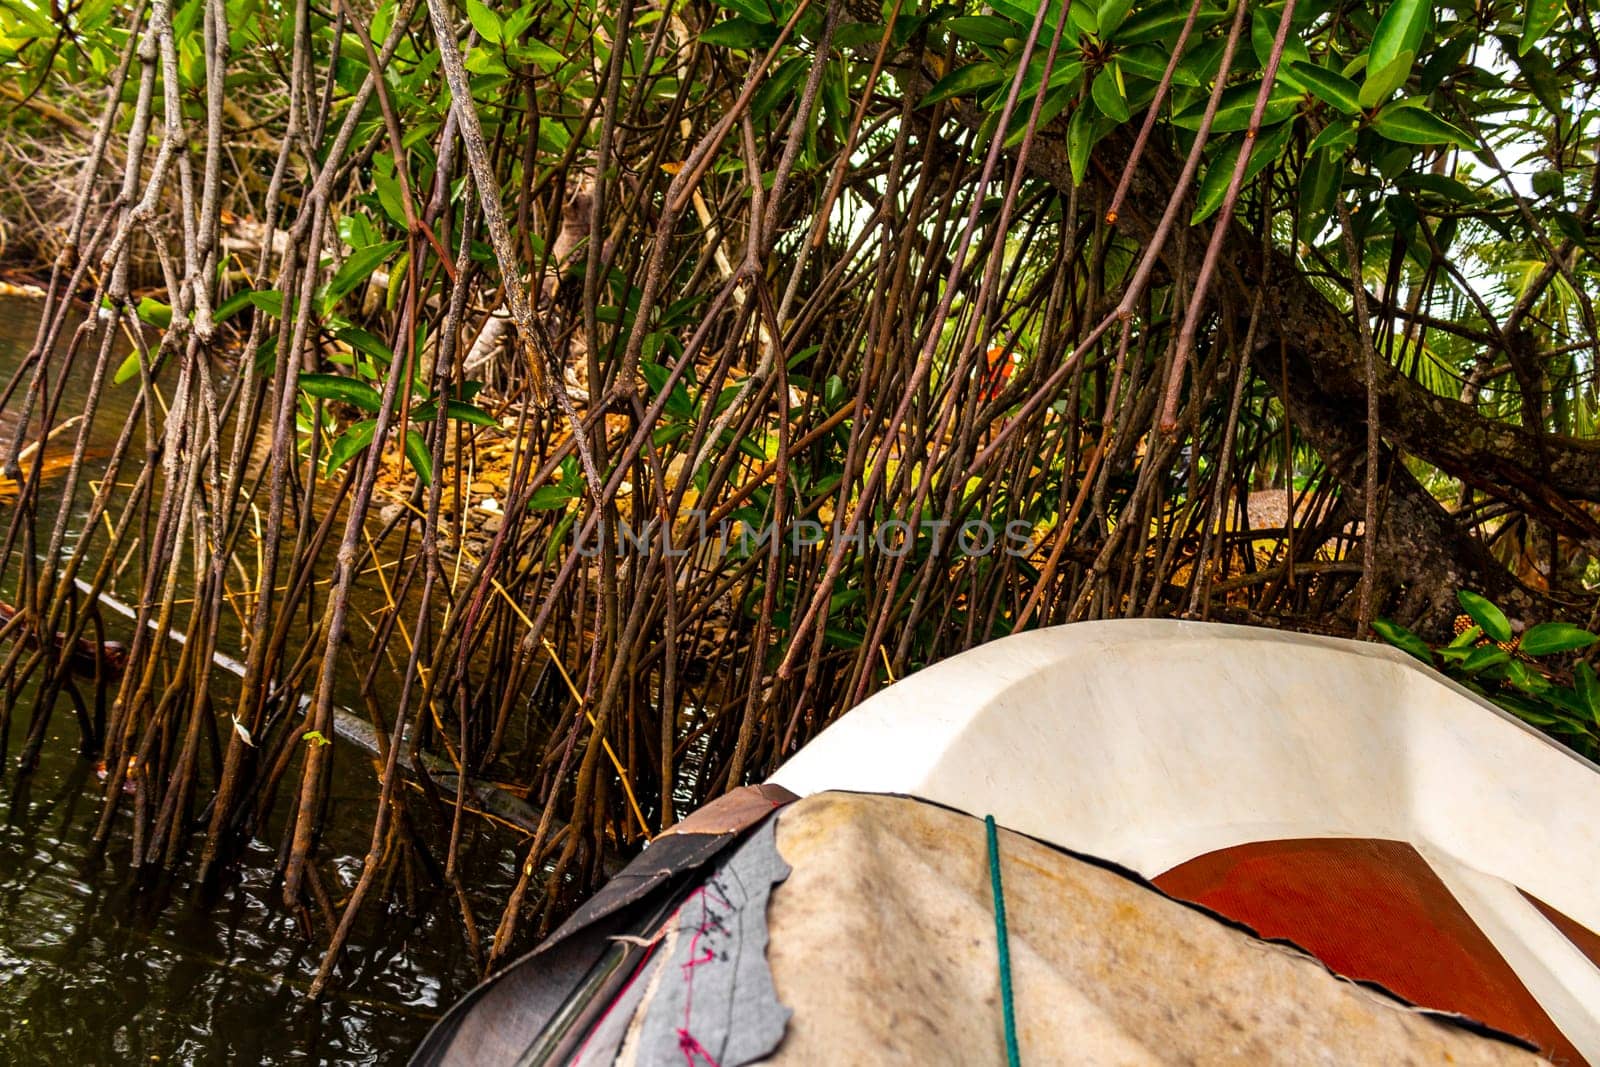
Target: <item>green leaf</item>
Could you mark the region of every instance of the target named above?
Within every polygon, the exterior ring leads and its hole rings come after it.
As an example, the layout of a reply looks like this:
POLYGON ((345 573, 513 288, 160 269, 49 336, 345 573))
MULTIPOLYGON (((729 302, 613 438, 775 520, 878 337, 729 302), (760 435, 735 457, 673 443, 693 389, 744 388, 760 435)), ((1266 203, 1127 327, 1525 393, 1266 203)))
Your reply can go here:
MULTIPOLYGON (((1155 42, 1167 44, 1175 40, 1187 18, 1188 4, 1164 4, 1151 8, 1142 7, 1139 12, 1123 22, 1116 36, 1116 44, 1123 46, 1155 42)), ((1221 8, 1206 8, 1197 16, 1192 38, 1197 40, 1206 28, 1216 24, 1228 16, 1221 8)))
POLYGON ((165 329, 170 325, 172 317, 172 308, 168 305, 149 296, 141 298, 136 308, 136 312, 139 318, 146 323, 161 329, 165 329))
POLYGON ((329 476, 342 467, 371 444, 376 426, 376 420, 367 419, 350 426, 331 446, 324 468, 324 477, 329 476))
POLYGON ((1587 662, 1579 662, 1574 671, 1575 691, 1578 698, 1584 705, 1593 721, 1600 727, 1600 679, 1593 668, 1587 662))
MULTIPOLYGON (((1263 70, 1269 65, 1281 10, 1266 11, 1258 7, 1252 11, 1251 39, 1252 47, 1263 70)), ((1306 45, 1299 35, 1291 28, 1286 38, 1278 72, 1278 81, 1302 89, 1306 88, 1292 68, 1298 63, 1310 63, 1310 57, 1306 45)))
POLYGON ((113 384, 118 385, 124 384, 140 374, 139 352, 135 349, 120 364, 113 377, 113 384))
POLYGON ((1532 696, 1541 696, 1551 688, 1549 681, 1522 662, 1513 660, 1507 664, 1507 680, 1517 688, 1532 696))
POLYGON ((319 306, 324 314, 333 308, 341 299, 367 280, 377 268, 402 247, 402 242, 393 241, 357 250, 349 256, 334 277, 318 294, 319 306))
POLYGON ((1069 121, 1067 134, 1069 166, 1074 184, 1081 185, 1086 177, 1088 158, 1094 143, 1093 131, 1094 107, 1091 100, 1084 100, 1074 111, 1069 121))
POLYGON ((1100 70, 1093 81, 1091 92, 1095 102, 1100 111, 1118 123, 1126 122, 1131 114, 1127 100, 1118 84, 1112 67, 1108 65, 1100 70))
POLYGON ((863 50, 875 50, 881 43, 885 27, 881 24, 859 23, 847 23, 838 27, 834 36, 834 45, 840 49, 863 50))
POLYGON ((1397 143, 1420 145, 1451 144, 1468 149, 1475 147, 1472 138, 1463 131, 1430 112, 1419 101, 1403 99, 1387 105, 1373 118, 1372 128, 1386 139, 1397 143))
MULTIPOLYGON (((1212 133, 1238 132, 1247 129, 1262 82, 1256 80, 1231 87, 1223 93, 1213 120, 1212 133)), ((1286 86, 1275 86, 1268 100, 1261 119, 1261 128, 1276 125, 1295 111, 1301 99, 1300 94, 1286 86)), ((1206 101, 1202 99, 1172 120, 1174 126, 1189 130, 1198 130, 1202 121, 1206 101)))
POLYGON ((1312 141, 1306 149, 1307 158, 1325 149, 1343 149, 1355 144, 1357 140, 1359 123, 1340 120, 1325 127, 1312 141))
POLYGON ((1384 101, 1406 81, 1415 53, 1405 52, 1382 67, 1369 63, 1358 98, 1359 106, 1363 109, 1375 107, 1384 101))
MULTIPOLYGON (((1068 12, 1069 23, 1079 31, 1079 36, 1096 34, 1098 23, 1095 5, 1084 0, 1073 0, 1068 12)), ((1048 2, 1048 0, 1036 0, 1036 2, 1048 2)), ((1051 10, 1055 5, 1051 3, 1051 10)))
POLYGON ((1319 99, 1348 115, 1358 114, 1360 110, 1359 97, 1360 89, 1355 82, 1334 71, 1306 62, 1296 61, 1290 65, 1304 88, 1319 99))
POLYGON ((431 484, 433 477, 432 459, 423 436, 415 430, 406 430, 404 442, 404 450, 407 458, 422 484, 426 486, 431 484))
MULTIPOLYGON (((990 6, 996 13, 1013 22, 1020 28, 1031 27, 1038 9, 1035 3, 1030 0, 1024 3, 1017 0, 991 0, 990 6)), ((1047 41, 1053 37, 1057 22, 1056 16, 1059 6, 1059 0, 1050 0, 1046 8, 1041 30, 1041 39, 1047 41)), ((1076 39, 1071 35, 1065 35, 1064 40, 1070 41, 1076 39)))
POLYGON ((1307 242, 1316 236, 1333 210, 1345 173, 1344 160, 1335 158, 1330 151, 1325 150, 1309 155, 1301 174, 1298 193, 1300 214, 1299 237, 1307 242))
MULTIPOLYGON (((1242 147, 1242 142, 1235 140, 1209 165, 1197 196, 1197 206, 1189 225, 1196 225, 1219 209, 1223 201, 1242 147)), ((1293 123, 1286 122, 1280 124, 1262 137, 1258 138, 1245 167, 1241 188, 1257 176, 1263 169, 1280 155, 1294 127, 1293 123)))
MULTIPOLYGON (((1117 57, 1117 63, 1124 72, 1157 83, 1164 77, 1169 58, 1158 49, 1147 45, 1120 51, 1117 57)), ((1187 64, 1180 63, 1173 73, 1173 85, 1199 86, 1200 79, 1187 64)))
POLYGON ((980 62, 955 69, 939 80, 918 104, 919 109, 959 96, 969 95, 1000 83, 1005 75, 998 65, 988 62, 980 62))
POLYGON ((1587 648, 1600 638, 1591 632, 1569 623, 1556 621, 1538 624, 1528 629, 1524 634, 1518 647, 1526 655, 1535 657, 1587 648))
POLYGON ((750 106, 751 118, 758 120, 772 113, 778 106, 792 101, 795 88, 806 74, 810 65, 809 57, 795 55, 777 67, 753 97, 750 106))
POLYGON ((1499 608, 1482 595, 1470 590, 1463 589, 1458 591, 1457 598, 1463 609, 1483 630, 1490 639, 1498 643, 1509 642, 1513 636, 1509 620, 1499 608))
POLYGON ((1369 70, 1382 70, 1409 53, 1397 83, 1403 82, 1415 57, 1419 53, 1423 36, 1428 26, 1432 10, 1431 0, 1394 0, 1379 21, 1374 31, 1369 52, 1369 70))
POLYGON ((1103 40, 1110 40, 1112 36, 1123 24, 1132 6, 1132 0, 1103 0, 1096 17, 1096 25, 1098 36, 1103 40))
POLYGON ((370 385, 341 375, 302 373, 299 377, 299 389, 314 398, 343 402, 376 414, 382 407, 382 395, 370 385))
POLYGON ((1475 674, 1492 667, 1510 662, 1510 654, 1492 645, 1485 645, 1472 650, 1461 665, 1461 669, 1467 674, 1475 674))
MULTIPOLYGON (((485 427, 498 427, 499 423, 487 412, 472 404, 456 400, 447 400, 445 412, 447 418, 485 427)), ((431 401, 410 412, 413 421, 426 424, 434 421, 437 416, 437 406, 431 401)))
POLYGON ((528 507, 532 510, 553 510, 565 507, 577 494, 566 486, 565 483, 543 485, 532 494, 528 507))
POLYGON ((264 291, 249 291, 248 296, 249 302, 260 311, 272 317, 282 318, 284 314, 284 303, 283 294, 277 290, 266 290, 264 291))
POLYGON ((1011 22, 997 16, 970 16, 954 18, 945 24, 948 31, 961 40, 977 45, 998 48, 1004 47, 1007 41, 1016 37, 1017 29, 1011 22))
POLYGON ((213 310, 212 316, 213 322, 218 323, 226 321, 245 308, 253 306, 254 302, 253 298, 257 295, 253 290, 245 289, 234 294, 213 310))
MULTIPOLYGON (((667 414, 680 419, 692 419, 696 412, 685 381, 681 378, 674 386, 663 409, 667 414)), ((640 365, 640 370, 654 394, 659 395, 665 388, 671 376, 670 368, 644 359, 640 365)))
POLYGON ((1552 28, 1564 10, 1563 0, 1525 0, 1525 9, 1523 26, 1516 53, 1520 56, 1526 55, 1552 28))
POLYGON ((718 6, 725 8, 752 21, 763 24, 769 24, 773 22, 772 14, 767 5, 760 0, 717 0, 718 6))
POLYGON ((484 40, 494 44, 501 43, 504 34, 502 20, 480 0, 467 0, 466 5, 470 22, 484 40))
POLYGON ((515 54, 519 59, 532 62, 548 71, 562 67, 567 61, 567 57, 553 47, 535 38, 528 38, 515 43, 515 54))
POLYGON ((739 50, 748 50, 761 46, 771 39, 772 35, 768 27, 742 17, 737 17, 717 23, 699 35, 699 40, 705 44, 739 50))
POLYGON ((1478 191, 1455 178, 1442 174, 1423 173, 1401 175, 1395 183, 1401 187, 1412 189, 1436 195, 1448 200, 1464 204, 1474 204, 1480 199, 1478 191))
MULTIPOLYGON (((1042 130, 1070 105, 1077 95, 1077 89, 1058 88, 1049 91, 1039 113, 1036 129, 1042 130)), ((1031 113, 1028 109, 1018 108, 1011 121, 1010 129, 1003 146, 1009 149, 1020 144, 1027 132, 1031 113)))
POLYGON ((1385 641, 1431 666, 1433 662, 1433 655, 1427 644, 1417 635, 1408 629, 1387 619, 1379 618, 1372 621, 1372 627, 1385 641))

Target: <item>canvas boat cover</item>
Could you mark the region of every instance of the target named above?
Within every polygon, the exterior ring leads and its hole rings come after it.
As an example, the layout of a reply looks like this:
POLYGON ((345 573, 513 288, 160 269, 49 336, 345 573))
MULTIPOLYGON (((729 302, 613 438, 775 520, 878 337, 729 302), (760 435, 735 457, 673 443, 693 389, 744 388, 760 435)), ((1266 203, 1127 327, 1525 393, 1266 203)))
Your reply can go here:
MULTIPOLYGON (((993 887, 983 819, 907 797, 825 791, 776 809, 788 798, 770 786, 732 793, 659 840, 549 942, 470 997, 442 1023, 417 1056, 418 1063, 566 1063, 735 1067, 739 1064, 982 1064, 1006 1062, 993 887)), ((1195 904, 1178 901, 1129 871, 1002 829, 997 837, 1020 1062, 1092 1064, 1242 1063, 1512 1064, 1544 1061, 1533 1046, 1456 1015, 1421 1009, 1372 984, 1351 981, 1290 943, 1268 940, 1195 904)))

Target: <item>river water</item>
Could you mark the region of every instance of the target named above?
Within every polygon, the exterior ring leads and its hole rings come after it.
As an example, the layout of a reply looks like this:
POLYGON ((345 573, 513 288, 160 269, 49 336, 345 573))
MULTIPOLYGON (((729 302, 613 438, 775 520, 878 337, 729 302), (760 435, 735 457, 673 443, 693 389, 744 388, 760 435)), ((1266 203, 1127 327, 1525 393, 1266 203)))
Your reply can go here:
MULTIPOLYGON (((381 1063, 402 1062, 436 1016, 474 981, 457 925, 440 901, 425 896, 418 917, 369 907, 352 938, 335 991, 318 1004, 303 997, 321 956, 281 907, 272 874, 277 836, 252 842, 244 863, 210 894, 184 882, 135 881, 127 874, 126 841, 116 836, 103 851, 90 847, 101 796, 93 761, 80 756, 70 708, 58 708, 40 766, 20 796, 13 764, 0 772, 0 1062, 27 1064, 288 1062, 381 1063)), ((367 845, 376 785, 364 759, 344 759, 334 779, 334 804, 342 809, 328 824, 323 852, 344 888, 353 884, 367 845)), ((9 377, 32 343, 40 303, 0 297, 0 384, 9 377)), ((128 403, 114 388, 94 434, 108 448, 128 403)), ((24 689, 13 708, 10 751, 15 756, 28 725, 31 693, 24 689)), ((505 874, 491 861, 484 880, 497 883, 505 874)), ((69 381, 62 415, 76 411, 69 381)), ((0 496, 0 523, 11 504, 0 496)))

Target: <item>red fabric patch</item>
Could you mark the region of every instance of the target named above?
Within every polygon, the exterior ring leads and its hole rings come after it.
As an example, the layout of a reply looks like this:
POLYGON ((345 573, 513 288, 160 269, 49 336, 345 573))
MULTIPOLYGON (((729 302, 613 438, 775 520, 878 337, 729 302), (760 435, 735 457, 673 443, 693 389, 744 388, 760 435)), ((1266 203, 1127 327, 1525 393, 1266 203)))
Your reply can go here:
POLYGON ((1382 840, 1327 838, 1248 843, 1194 858, 1153 879, 1169 895, 1199 904, 1250 927, 1265 937, 1287 939, 1307 950, 1340 975, 1375 982, 1420 1006, 1459 1013, 1534 1042, 1558 1063, 1586 1063, 1426 862, 1408 843, 1382 840))
POLYGON ((1523 896, 1531 903, 1570 941, 1596 966, 1600 968, 1600 935, 1590 930, 1568 916, 1525 891, 1521 891, 1523 896))

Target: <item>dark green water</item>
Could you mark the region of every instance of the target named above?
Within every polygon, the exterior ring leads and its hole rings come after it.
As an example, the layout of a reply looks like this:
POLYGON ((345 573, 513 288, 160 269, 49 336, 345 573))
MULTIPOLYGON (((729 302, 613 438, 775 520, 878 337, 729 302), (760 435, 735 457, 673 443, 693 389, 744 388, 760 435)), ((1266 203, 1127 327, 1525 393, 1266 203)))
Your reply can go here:
MULTIPOLYGON (((100 787, 92 762, 77 755, 77 730, 69 708, 60 707, 54 717, 41 765, 18 796, 14 764, 0 773, 0 1064, 402 1062, 439 1012, 474 981, 456 921, 437 897, 424 897, 420 918, 369 907, 345 954, 338 991, 320 1004, 303 997, 321 956, 279 904, 272 873, 278 837, 253 842, 243 865, 209 896, 186 884, 137 883, 127 875, 126 840, 117 836, 99 853, 89 844, 99 810, 100 787)), ((354 883, 366 848, 376 788, 367 762, 348 753, 336 765, 333 828, 324 839, 325 866, 340 884, 329 891, 338 899, 354 883)), ((39 305, 0 297, 0 383, 9 376, 32 342, 39 305)), ((504 842, 485 842, 472 867, 499 888, 504 842)), ((31 693, 24 690, 13 708, 10 751, 14 757, 29 722, 31 693)), ((114 390, 95 436, 109 445, 126 407, 114 390)), ((70 380, 62 414, 77 410, 70 380)), ((15 424, 0 411, 0 433, 15 424)))

